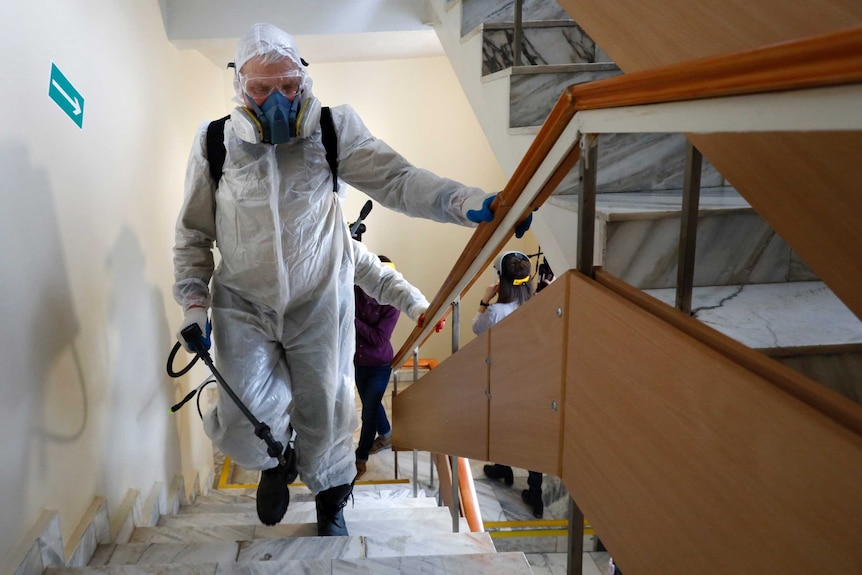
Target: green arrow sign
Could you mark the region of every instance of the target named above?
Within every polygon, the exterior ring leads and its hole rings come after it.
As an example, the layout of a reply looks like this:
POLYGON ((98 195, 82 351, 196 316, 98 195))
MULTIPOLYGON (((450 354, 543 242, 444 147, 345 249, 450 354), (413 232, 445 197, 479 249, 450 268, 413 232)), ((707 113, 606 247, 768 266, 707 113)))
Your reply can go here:
POLYGON ((61 72, 52 61, 48 96, 82 129, 83 122, 84 99, 61 72))

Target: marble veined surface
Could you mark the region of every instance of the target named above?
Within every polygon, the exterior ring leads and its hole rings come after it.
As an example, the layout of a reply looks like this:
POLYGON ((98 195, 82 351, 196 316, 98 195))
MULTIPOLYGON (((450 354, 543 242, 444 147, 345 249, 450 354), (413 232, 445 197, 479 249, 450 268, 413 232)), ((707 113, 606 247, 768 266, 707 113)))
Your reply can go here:
MULTIPOLYGON (((514 0, 461 0, 461 33, 462 37, 467 35, 480 25, 486 22, 514 22, 514 0)), ((559 20, 572 20, 567 12, 554 0, 524 0, 522 11, 522 21, 559 20)))
POLYGON ((492 553, 486 554, 394 557, 348 560, 337 560, 332 562, 332 575, 394 575, 398 574, 415 575, 431 573, 445 575, 481 575, 485 574, 516 575, 532 573, 524 555, 520 553, 492 553))
MULTIPOLYGON (((683 193, 681 189, 634 192, 598 193, 596 200, 596 216, 598 220, 610 221, 661 218, 671 215, 678 215, 682 206, 683 193)), ((703 215, 721 212, 725 213, 732 210, 753 211, 750 205, 734 188, 727 186, 702 188, 700 194, 698 214, 703 215)), ((577 212, 577 196, 555 195, 547 201, 552 205, 577 212)))
POLYGON ((620 71, 615 64, 601 63, 576 64, 534 67, 524 66, 512 68, 510 80, 509 128, 541 126, 565 89, 570 85, 583 83, 619 75, 620 71))
MULTIPOLYGON (((599 137, 598 152, 597 189, 599 193, 612 193, 672 190, 678 192, 683 188, 685 164, 686 138, 681 134, 646 133, 642 134, 604 134, 599 137)), ((706 188, 723 187, 727 185, 723 176, 704 158, 701 177, 702 197, 706 188)), ((564 179, 554 195, 570 195, 579 191, 579 168, 577 164, 564 179)))
MULTIPOLYGON (((692 311, 695 318, 737 341, 755 349, 766 349, 823 345, 862 344, 862 322, 834 294, 826 285, 819 282, 790 282, 779 284, 763 284, 739 286, 724 286, 694 288, 692 296, 692 311)), ((675 300, 675 289, 643 290, 650 295, 673 307, 675 300)))
MULTIPOLYGON (((533 27, 528 25, 523 28, 521 42, 521 66, 543 65, 551 65, 596 62, 596 44, 579 26, 570 23, 566 25, 533 27)), ((499 28, 494 25, 488 25, 483 32, 483 76, 514 66, 514 27, 499 28)))

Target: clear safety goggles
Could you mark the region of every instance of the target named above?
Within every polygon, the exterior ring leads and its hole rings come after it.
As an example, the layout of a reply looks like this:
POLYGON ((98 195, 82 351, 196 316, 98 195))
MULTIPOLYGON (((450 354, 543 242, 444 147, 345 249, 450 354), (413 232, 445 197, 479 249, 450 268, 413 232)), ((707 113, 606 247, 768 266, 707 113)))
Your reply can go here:
POLYGON ((265 99, 277 90, 290 100, 294 98, 299 91, 302 83, 303 76, 301 70, 292 70, 287 73, 275 76, 248 76, 241 74, 239 76, 239 84, 243 92, 253 99, 258 100, 265 99))

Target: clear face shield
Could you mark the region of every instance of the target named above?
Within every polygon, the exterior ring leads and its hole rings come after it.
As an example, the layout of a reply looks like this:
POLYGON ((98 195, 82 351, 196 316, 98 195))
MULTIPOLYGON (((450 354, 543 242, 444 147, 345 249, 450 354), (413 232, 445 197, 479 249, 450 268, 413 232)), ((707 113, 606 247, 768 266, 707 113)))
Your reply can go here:
POLYGON ((292 102, 300 91, 304 79, 302 70, 291 70, 283 74, 273 75, 238 74, 237 82, 242 92, 247 98, 254 100, 256 104, 260 105, 273 93, 278 92, 292 102))

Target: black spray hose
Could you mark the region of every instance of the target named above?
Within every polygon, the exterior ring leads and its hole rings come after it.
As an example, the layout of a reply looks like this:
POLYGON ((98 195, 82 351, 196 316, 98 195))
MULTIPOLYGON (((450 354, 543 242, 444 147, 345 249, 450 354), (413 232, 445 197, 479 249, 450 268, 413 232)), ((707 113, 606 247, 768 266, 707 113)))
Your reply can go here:
MULTIPOLYGON (((203 344, 204 337, 198 324, 193 324, 182 330, 181 335, 193 350, 197 357, 175 376, 172 367, 173 358, 181 345, 179 342, 175 345, 168 359, 168 374, 175 378, 187 372, 199 358, 203 360, 209 368, 217 381, 253 426, 255 435, 267 443, 267 455, 277 459, 280 465, 287 465, 284 456, 284 446, 273 438, 270 427, 257 419, 234 392, 216 368, 210 354, 203 344)), ((175 411, 193 395, 194 390, 179 404, 171 411, 175 411)))

